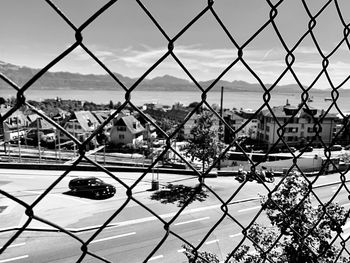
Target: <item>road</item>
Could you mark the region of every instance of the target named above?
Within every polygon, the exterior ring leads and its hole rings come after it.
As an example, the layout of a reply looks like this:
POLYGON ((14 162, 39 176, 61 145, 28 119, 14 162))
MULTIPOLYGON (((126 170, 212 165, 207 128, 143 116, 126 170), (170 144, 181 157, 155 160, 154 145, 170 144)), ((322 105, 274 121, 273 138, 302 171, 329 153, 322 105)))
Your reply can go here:
MULTIPOLYGON (((261 185, 256 183, 248 183, 239 191, 240 184, 231 177, 207 178, 206 183, 211 189, 206 191, 210 196, 203 202, 193 202, 178 215, 180 208, 175 204, 162 204, 150 199, 152 174, 146 175, 131 192, 134 199, 128 200, 125 187, 104 173, 71 172, 56 185, 34 208, 34 215, 54 223, 70 232, 73 236, 52 230, 58 230, 34 219, 27 228, 0 256, 0 263, 11 262, 17 263, 28 262, 39 263, 43 262, 66 263, 76 262, 83 254, 81 246, 88 241, 87 252, 82 262, 103 262, 95 256, 104 258, 111 262, 129 263, 146 261, 151 262, 187 262, 181 247, 186 241, 194 245, 202 244, 201 249, 215 253, 222 259, 243 240, 242 229, 246 227, 255 219, 258 223, 268 224, 263 210, 259 215, 261 208, 257 193, 265 195, 269 192, 261 185), (69 195, 67 186, 70 179, 83 175, 95 175, 116 186, 118 192, 114 197, 103 200, 96 200, 69 195), (228 212, 232 217, 225 216, 220 208, 221 204, 218 197, 225 201, 233 197, 228 206, 228 212), (110 219, 109 225, 95 236, 100 226, 110 219), (170 222, 169 231, 163 226, 170 222), (45 231, 28 231, 31 230, 47 230, 45 231), (121 212, 115 213, 122 207, 121 212), (215 192, 217 196, 210 192, 215 192)), ((0 189, 31 205, 63 172, 58 171, 42 171, 0 170, 0 189)), ((0 207, 4 207, 0 215, 0 229, 14 229, 10 231, 0 232, 0 246, 4 246, 8 241, 28 220, 23 207, 7 198, 0 197, 0 207)), ((321 202, 328 202, 338 190, 340 184, 331 184, 339 181, 339 175, 321 176, 318 181, 314 190, 321 202)), ((195 177, 183 175, 159 174, 160 184, 176 183, 194 186, 198 181, 195 177)), ((143 174, 139 173, 114 173, 122 183, 130 187, 143 174)), ((334 200, 349 209, 350 205, 347 192, 342 187, 334 200)), ((343 236, 350 235, 350 224, 346 224, 343 236)), ((269 189, 273 188, 274 184, 269 184, 269 189)), ((318 200, 314 199, 315 206, 318 200)))

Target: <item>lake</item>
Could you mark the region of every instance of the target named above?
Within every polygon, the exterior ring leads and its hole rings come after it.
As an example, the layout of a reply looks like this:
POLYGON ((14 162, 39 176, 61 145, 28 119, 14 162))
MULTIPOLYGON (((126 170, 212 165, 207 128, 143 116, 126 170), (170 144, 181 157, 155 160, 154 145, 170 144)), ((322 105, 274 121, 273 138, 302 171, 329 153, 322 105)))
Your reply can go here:
MULTIPOLYGON (((111 99, 115 103, 119 101, 124 103, 125 99, 125 92, 118 90, 81 90, 53 89, 51 90, 28 90, 25 94, 28 100, 34 100, 38 101, 50 98, 52 99, 58 97, 65 99, 83 100, 100 104, 108 104, 111 99)), ((159 103, 165 105, 172 105, 179 102, 186 106, 192 102, 197 101, 201 101, 201 92, 189 91, 148 91, 135 89, 131 96, 131 100, 137 107, 146 103, 159 103)), ((224 92, 223 105, 224 108, 251 109, 255 110, 264 104, 263 93, 257 92, 224 92)), ((298 105, 301 101, 301 93, 283 93, 271 92, 270 106, 284 105, 288 101, 292 105, 298 105)), ((327 110, 331 105, 332 101, 325 101, 325 98, 331 98, 330 92, 318 92, 309 94, 313 101, 308 103, 310 107, 327 110)), ((345 91, 340 94, 337 104, 343 113, 350 112, 350 92, 345 91)), ((220 92, 217 91, 213 92, 208 92, 207 101, 210 105, 215 104, 220 105, 220 92)), ((6 97, 6 90, 2 96, 6 98, 16 94, 9 91, 6 97)), ((330 112, 338 113, 338 110, 333 105, 330 112)))

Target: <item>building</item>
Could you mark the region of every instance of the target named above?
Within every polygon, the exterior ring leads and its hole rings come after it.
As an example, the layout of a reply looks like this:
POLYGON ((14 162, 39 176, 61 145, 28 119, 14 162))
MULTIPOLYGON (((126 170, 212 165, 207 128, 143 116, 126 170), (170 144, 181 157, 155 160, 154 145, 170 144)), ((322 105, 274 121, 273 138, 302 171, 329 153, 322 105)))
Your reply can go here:
MULTIPOLYGON (((0 140, 3 141, 7 142, 12 141, 16 141, 20 138, 18 137, 23 137, 26 132, 26 128, 29 124, 27 119, 25 115, 24 115, 22 111, 16 110, 15 112, 10 115, 7 119, 0 123, 0 140)), ((4 116, 11 108, 0 108, 0 117, 4 116)))
MULTIPOLYGON (((289 146, 302 146, 310 142, 314 145, 319 145, 320 141, 319 138, 315 137, 316 133, 314 129, 314 119, 319 120, 321 128, 319 134, 322 140, 326 144, 330 144, 333 138, 334 130, 337 123, 337 115, 329 113, 325 115, 323 110, 311 108, 292 106, 287 101, 287 104, 283 106, 272 107, 272 112, 268 109, 261 111, 257 116, 259 121, 257 134, 258 140, 266 144, 268 148, 275 144, 279 138, 278 131, 281 125, 287 124, 284 128, 284 133, 283 138, 289 146)), ((284 146, 283 141, 279 140, 277 145, 284 146)))
MULTIPOLYGON (((92 113, 94 116, 98 121, 100 125, 106 121, 110 116, 111 115, 111 111, 107 110, 108 111, 104 110, 105 111, 100 110, 102 111, 92 111, 92 113)), ((104 127, 103 130, 107 132, 109 134, 111 129, 113 126, 113 121, 109 121, 104 127)))
MULTIPOLYGON (((82 142, 86 139, 98 128, 99 124, 99 122, 93 114, 89 111, 76 111, 65 124, 64 127, 65 130, 82 142)), ((67 135, 61 132, 60 135, 60 140, 65 141, 70 139, 67 135)))
POLYGON ((137 143, 141 143, 143 140, 143 134, 145 130, 145 129, 137 119, 132 115, 127 115, 129 116, 123 116, 119 118, 116 119, 113 126, 111 130, 110 136, 111 144, 116 145, 122 145, 131 144, 136 145, 137 143))
POLYGON ((243 135, 248 135, 248 127, 246 126, 243 127, 243 123, 244 124, 246 120, 235 112, 230 110, 226 110, 223 114, 223 118, 225 121, 229 126, 229 127, 223 124, 224 128, 223 130, 224 132, 224 142, 228 144, 232 142, 233 138, 236 137, 236 138, 243 135), (234 137, 234 133, 234 132, 236 133, 234 137))
POLYGON ((144 128, 143 139, 149 142, 156 138, 157 138, 157 130, 155 126, 151 122, 156 123, 156 120, 151 116, 148 114, 143 114, 145 115, 139 114, 134 115, 136 118, 144 128), (149 119, 150 121, 147 120, 149 119))
POLYGON ((242 109, 240 110, 235 113, 244 119, 242 125, 245 123, 246 123, 244 127, 243 128, 244 135, 246 135, 250 138, 255 140, 256 138, 257 140, 257 135, 258 125, 259 121, 258 120, 256 116, 255 118, 255 111, 254 111, 251 109, 242 109), (250 120, 249 121, 249 122, 246 121, 250 120))

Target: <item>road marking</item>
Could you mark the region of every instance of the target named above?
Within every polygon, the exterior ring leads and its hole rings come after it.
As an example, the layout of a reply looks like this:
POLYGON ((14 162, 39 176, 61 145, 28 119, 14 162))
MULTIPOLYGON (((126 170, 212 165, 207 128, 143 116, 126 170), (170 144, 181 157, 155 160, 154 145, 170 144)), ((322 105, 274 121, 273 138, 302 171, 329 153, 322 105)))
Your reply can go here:
POLYGON ((163 258, 165 256, 161 255, 159 255, 157 256, 152 257, 147 261, 151 261, 163 258))
POLYGON ((191 223, 205 220, 210 219, 210 217, 202 217, 204 218, 200 218, 192 220, 181 222, 173 224, 176 225, 174 226, 181 225, 191 223))
POLYGON ((21 256, 7 259, 3 260, 0 260, 0 263, 10 262, 26 258, 30 257, 27 255, 23 255, 25 256, 21 256))
POLYGON ((23 242, 23 243, 14 244, 9 246, 9 248, 11 248, 25 245, 26 243, 23 242))
POLYGON ((20 192, 23 192, 33 194, 37 194, 41 195, 44 191, 45 190, 41 191, 29 190, 24 190, 20 192))
POLYGON ((73 199, 76 203, 77 202, 84 204, 90 204, 91 202, 81 200, 80 197, 71 196, 62 194, 52 194, 50 195, 56 196, 60 198, 64 198, 72 201, 73 199))
POLYGON ((219 239, 214 239, 216 240, 212 240, 205 243, 207 245, 219 242, 219 239))
POLYGON ((260 206, 256 206, 254 207, 247 208, 239 210, 238 211, 239 213, 253 210, 259 209, 262 207, 260 206))
MULTIPOLYGON (((129 220, 110 224, 106 227, 109 229, 132 225, 149 222, 158 220, 158 218, 154 216, 149 216, 151 217, 147 217, 129 220)), ((183 211, 181 214, 182 215, 190 214, 207 210, 220 208, 223 205, 219 204, 218 205, 214 205, 202 207, 197 208, 183 211)), ((79 234, 84 234, 89 231, 95 231, 96 229, 101 227, 101 225, 92 225, 94 226, 90 226, 79 228, 66 228, 66 230, 76 233, 79 232, 83 232, 79 234)), ((163 219, 170 218, 171 218, 177 215, 177 212, 171 212, 173 213, 169 213, 160 215, 158 216, 163 219)))
POLYGON ((242 235, 242 233, 236 233, 238 234, 229 235, 230 239, 231 238, 237 237, 242 235))
POLYGON ((129 236, 134 235, 137 233, 135 232, 129 232, 131 233, 127 233, 115 236, 104 238, 96 240, 94 240, 91 242, 90 243, 90 244, 95 243, 101 242, 105 241, 119 238, 129 236))

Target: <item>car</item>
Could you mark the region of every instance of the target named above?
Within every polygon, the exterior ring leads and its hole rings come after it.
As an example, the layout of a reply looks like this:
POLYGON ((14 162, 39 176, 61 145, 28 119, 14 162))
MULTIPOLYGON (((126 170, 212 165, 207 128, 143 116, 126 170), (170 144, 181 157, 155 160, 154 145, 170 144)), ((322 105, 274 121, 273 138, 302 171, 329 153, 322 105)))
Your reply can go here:
POLYGON ((301 152, 312 152, 313 151, 313 147, 311 146, 307 146, 305 147, 300 149, 301 152))
POLYGON ((330 151, 341 151, 343 149, 341 145, 334 145, 330 147, 330 151))
POLYGON ((114 195, 116 191, 116 189, 113 185, 106 183, 102 180, 96 177, 80 177, 70 180, 69 185, 69 189, 73 192, 79 194, 86 194, 91 195, 95 198, 106 197, 110 197, 114 195))

